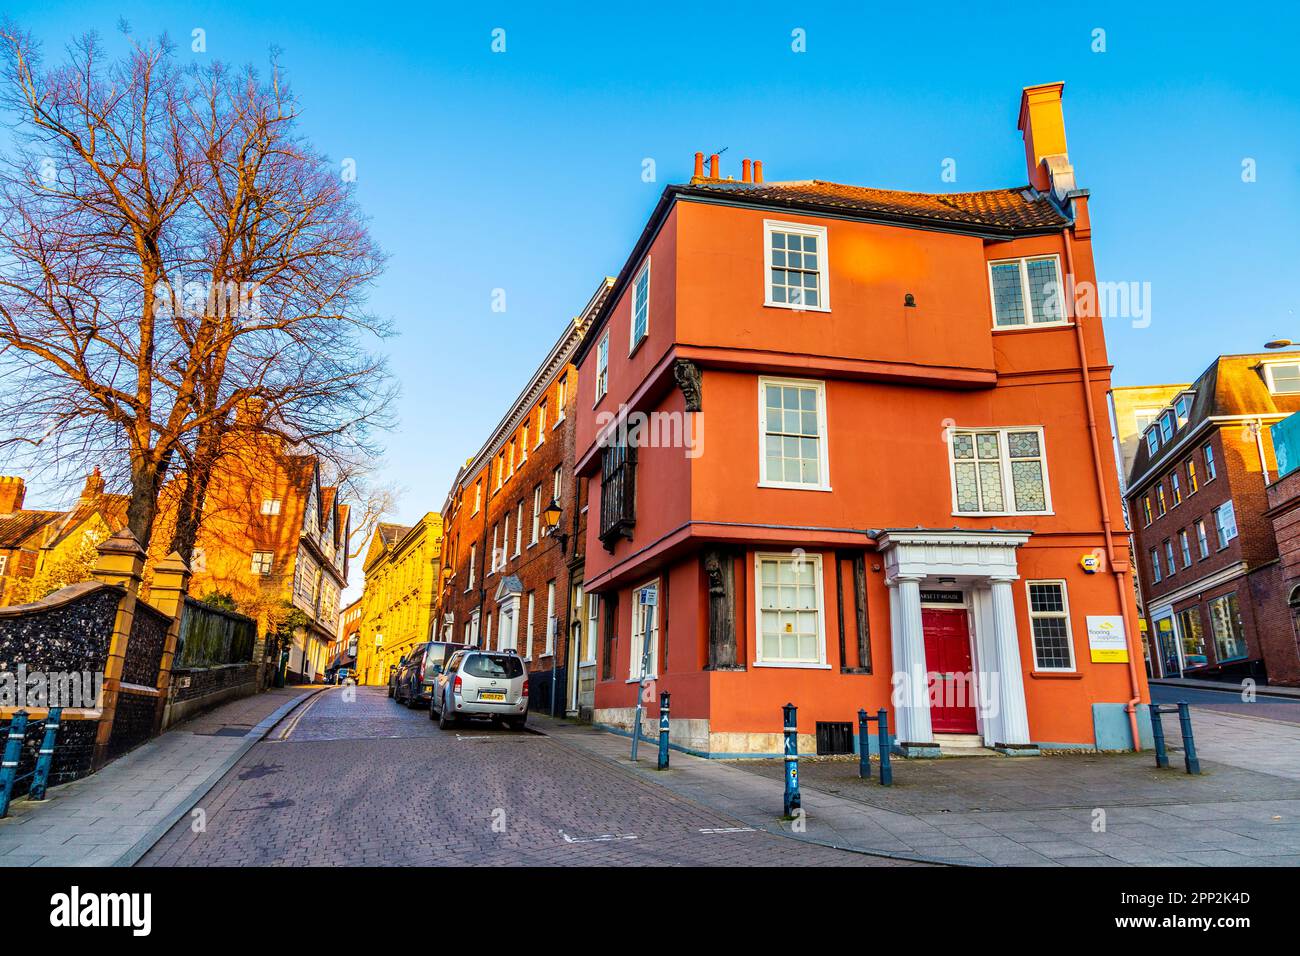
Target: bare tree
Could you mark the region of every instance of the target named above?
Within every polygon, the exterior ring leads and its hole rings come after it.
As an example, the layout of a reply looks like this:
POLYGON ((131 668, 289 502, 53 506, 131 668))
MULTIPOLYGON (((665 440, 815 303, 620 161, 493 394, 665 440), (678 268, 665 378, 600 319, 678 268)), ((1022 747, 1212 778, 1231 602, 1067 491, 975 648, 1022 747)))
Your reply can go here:
POLYGON ((385 362, 368 344, 389 327, 366 309, 366 295, 384 265, 348 182, 303 140, 296 126, 296 103, 274 61, 265 81, 252 69, 179 69, 166 39, 147 45, 128 40, 128 54, 112 60, 93 35, 70 44, 64 64, 45 70, 32 38, 7 25, 0 28, 5 67, 0 79, 0 105, 12 118, 18 144, 0 165, 0 454, 36 460, 124 459, 130 492, 127 524, 146 547, 152 536, 163 482, 176 481, 176 519, 169 548, 191 555, 212 470, 240 446, 240 429, 278 432, 357 485, 360 464, 376 459, 375 430, 386 426, 393 393, 385 362))

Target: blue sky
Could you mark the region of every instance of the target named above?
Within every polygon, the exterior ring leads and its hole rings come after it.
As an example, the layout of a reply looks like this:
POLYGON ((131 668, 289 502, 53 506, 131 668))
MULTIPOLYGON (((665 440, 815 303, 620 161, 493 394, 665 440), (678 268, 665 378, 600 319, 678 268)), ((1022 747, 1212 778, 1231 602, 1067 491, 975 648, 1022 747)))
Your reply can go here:
MULTIPOLYGON (((371 3, 81 3, 46 0, 9 5, 9 14, 45 40, 49 56, 72 34, 92 27, 111 37, 119 15, 145 36, 168 30, 188 60, 191 29, 206 30, 207 58, 262 63, 275 44, 304 107, 304 130, 330 158, 356 160, 360 198, 391 263, 374 296, 375 309, 393 318, 402 335, 387 346, 403 388, 399 429, 389 437, 385 470, 404 490, 397 521, 439 508, 458 465, 474 452, 564 325, 584 304, 600 277, 617 271, 664 184, 689 177, 693 152, 726 148, 723 170, 737 175, 741 157, 762 158, 769 180, 811 178, 921 191, 970 190, 1020 184, 1026 179, 1016 117, 1021 86, 1064 79, 1068 144, 1079 182, 1090 189, 1099 278, 1152 283, 1153 322, 1145 329, 1107 322, 1116 384, 1191 380, 1217 352, 1252 351, 1274 335, 1300 339, 1295 269, 1300 249, 1300 102, 1291 45, 1298 17, 1253 5, 1145 13, 1137 4, 1095 5, 1085 14, 1065 6, 928 4, 904 13, 883 4, 766 4, 599 7, 548 4, 402 5, 371 3), (956 159, 957 182, 940 181, 943 159, 956 159), (506 53, 490 51, 494 28, 505 29, 506 53), (491 311, 492 291, 505 289, 507 312, 491 311), (658 182, 640 178, 645 158, 656 160, 658 182), (806 31, 806 53, 790 49, 795 28, 806 31), (1241 181, 1245 158, 1256 163, 1257 182, 1241 181), (1095 29, 1105 29, 1105 53, 1092 52, 1095 29)), ((28 500, 57 497, 53 489, 34 489, 28 500)))

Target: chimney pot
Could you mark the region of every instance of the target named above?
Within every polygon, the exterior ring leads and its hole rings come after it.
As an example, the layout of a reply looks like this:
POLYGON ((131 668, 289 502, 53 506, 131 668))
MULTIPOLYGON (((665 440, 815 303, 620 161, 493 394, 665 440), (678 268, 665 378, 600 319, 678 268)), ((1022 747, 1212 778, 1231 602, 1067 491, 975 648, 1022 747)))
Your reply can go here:
POLYGON ((764 182, 763 175, 763 165, 761 161, 755 160, 753 164, 753 182, 757 184, 761 184, 764 182))
POLYGON ((698 179, 703 177, 703 164, 704 154, 698 150, 694 155, 694 170, 693 177, 698 179))
POLYGON ((14 476, 0 476, 0 514, 9 514, 22 510, 25 496, 25 483, 23 478, 14 476))
POLYGON ((747 158, 742 160, 742 182, 747 183, 752 182, 752 163, 750 159, 747 158))
POLYGON ((710 155, 709 160, 709 178, 714 179, 719 178, 719 155, 715 153, 710 155))

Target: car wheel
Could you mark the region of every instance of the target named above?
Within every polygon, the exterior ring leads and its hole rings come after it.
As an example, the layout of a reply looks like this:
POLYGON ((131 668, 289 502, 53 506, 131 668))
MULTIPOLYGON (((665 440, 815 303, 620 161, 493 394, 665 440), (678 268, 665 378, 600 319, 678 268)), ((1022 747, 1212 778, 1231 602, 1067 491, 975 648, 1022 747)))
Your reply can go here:
POLYGON ((432 697, 429 704, 429 717, 430 721, 434 721, 438 719, 437 713, 433 703, 432 697))
POLYGON ((506 722, 507 726, 512 730, 521 730, 525 728, 526 724, 526 715, 521 717, 515 717, 507 719, 506 722))
POLYGON ((444 701, 444 706, 439 710, 438 724, 440 729, 445 731, 453 728, 456 722, 455 719, 449 716, 448 709, 444 701))

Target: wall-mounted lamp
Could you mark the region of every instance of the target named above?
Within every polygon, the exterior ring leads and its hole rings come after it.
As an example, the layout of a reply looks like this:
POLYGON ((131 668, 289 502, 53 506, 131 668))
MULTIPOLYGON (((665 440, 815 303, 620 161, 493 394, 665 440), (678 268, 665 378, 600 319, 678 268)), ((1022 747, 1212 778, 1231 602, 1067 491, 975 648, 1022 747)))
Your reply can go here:
POLYGON ((541 516, 545 531, 548 536, 556 538, 560 541, 562 552, 566 549, 568 534, 560 530, 560 521, 563 514, 562 507, 553 498, 543 511, 541 516))

